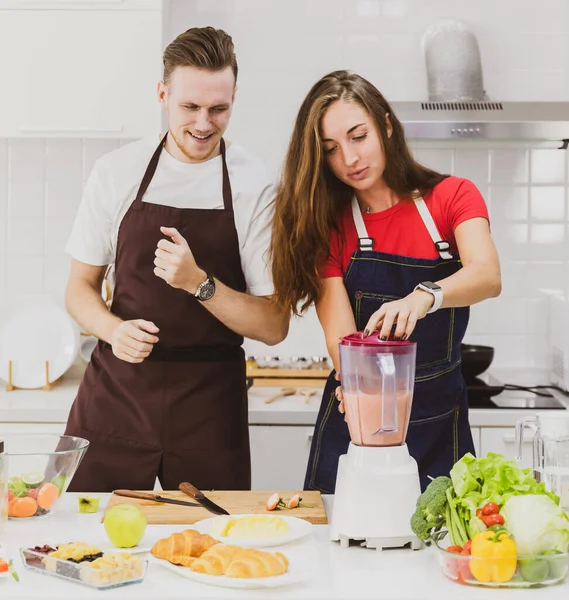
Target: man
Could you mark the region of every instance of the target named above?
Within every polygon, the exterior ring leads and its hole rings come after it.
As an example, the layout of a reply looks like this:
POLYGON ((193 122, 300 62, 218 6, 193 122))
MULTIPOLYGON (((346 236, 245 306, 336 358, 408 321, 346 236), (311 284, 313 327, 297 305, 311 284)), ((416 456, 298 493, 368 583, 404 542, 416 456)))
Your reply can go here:
POLYGON ((250 461, 244 352, 241 347, 244 336, 273 345, 285 339, 289 318, 280 313, 271 299, 272 285, 265 258, 269 241, 274 189, 263 165, 235 144, 228 146, 223 139, 234 102, 238 69, 231 37, 223 31, 208 27, 191 29, 177 37, 164 51, 164 76, 158 87, 159 102, 168 115, 168 131, 162 139, 136 141, 102 157, 93 167, 67 248, 73 259, 66 294, 67 309, 76 321, 99 338, 70 414, 65 433, 87 438, 91 444, 72 482, 70 490, 104 492, 118 488, 153 489, 157 475, 164 489, 176 489, 184 479, 203 489, 250 489, 250 461), (110 313, 100 295, 101 285, 108 265, 113 264, 116 281, 110 313))

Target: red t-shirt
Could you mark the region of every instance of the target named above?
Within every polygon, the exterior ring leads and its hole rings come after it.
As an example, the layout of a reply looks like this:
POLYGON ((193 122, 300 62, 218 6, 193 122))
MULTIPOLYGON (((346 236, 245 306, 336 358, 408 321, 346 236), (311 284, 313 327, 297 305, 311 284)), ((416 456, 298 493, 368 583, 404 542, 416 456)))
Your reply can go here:
MULTIPOLYGON (((374 239, 374 251, 416 258, 436 258, 438 253, 430 236, 413 201, 403 200, 392 207, 381 212, 369 214, 361 213, 369 236, 374 239)), ((472 181, 451 176, 438 183, 424 199, 442 239, 449 242, 453 253, 457 253, 454 231, 458 225, 467 220, 479 217, 489 219, 488 212, 484 199, 472 181)), ((321 270, 321 278, 342 277, 348 266, 353 252, 358 249, 358 235, 353 219, 351 205, 348 205, 340 218, 339 228, 340 232, 332 231, 329 258, 321 270)))

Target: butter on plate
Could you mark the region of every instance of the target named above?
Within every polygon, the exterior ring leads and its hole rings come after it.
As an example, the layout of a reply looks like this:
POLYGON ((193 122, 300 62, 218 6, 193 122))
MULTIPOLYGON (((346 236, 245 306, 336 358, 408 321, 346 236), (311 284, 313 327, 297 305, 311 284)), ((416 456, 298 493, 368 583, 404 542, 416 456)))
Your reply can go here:
POLYGON ((289 527, 285 520, 277 516, 255 515, 241 517, 221 516, 212 518, 212 524, 210 535, 214 537, 223 537, 248 539, 286 537, 289 533, 289 527))

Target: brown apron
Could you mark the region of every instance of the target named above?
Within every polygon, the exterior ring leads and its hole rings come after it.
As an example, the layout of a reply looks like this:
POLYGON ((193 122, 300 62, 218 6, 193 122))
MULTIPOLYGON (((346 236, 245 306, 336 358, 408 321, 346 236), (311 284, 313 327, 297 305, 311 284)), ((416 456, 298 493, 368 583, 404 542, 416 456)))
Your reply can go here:
POLYGON ((164 489, 176 489, 181 481, 189 481, 201 489, 250 489, 250 460, 245 363, 241 337, 221 323, 193 295, 170 286, 153 273, 157 242, 165 236, 160 233, 160 226, 175 227, 188 242, 198 265, 235 290, 245 292, 246 284, 241 265, 238 238, 234 222, 233 203, 223 138, 220 143, 223 171, 223 210, 178 208, 141 201, 154 175, 165 141, 165 135, 149 162, 136 197, 120 224, 115 265, 116 283, 111 311, 123 320, 142 319, 154 322, 159 329, 159 342, 142 363, 132 364, 115 357, 109 344, 100 341, 93 353, 69 416, 66 433, 89 439, 90 446, 69 488, 73 491, 107 492, 117 488, 153 489, 157 475, 164 489))

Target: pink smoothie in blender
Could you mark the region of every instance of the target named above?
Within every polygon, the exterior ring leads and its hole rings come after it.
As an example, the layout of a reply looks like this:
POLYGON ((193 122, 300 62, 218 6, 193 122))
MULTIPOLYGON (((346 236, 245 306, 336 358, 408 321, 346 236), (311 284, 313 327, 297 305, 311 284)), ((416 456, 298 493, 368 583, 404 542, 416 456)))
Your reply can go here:
POLYGON ((340 344, 340 363, 341 381, 347 422, 352 442, 358 446, 395 446, 404 444, 408 427, 412 402, 415 371, 416 343, 407 341, 381 341, 377 332, 365 338, 360 331, 343 338, 340 344))

